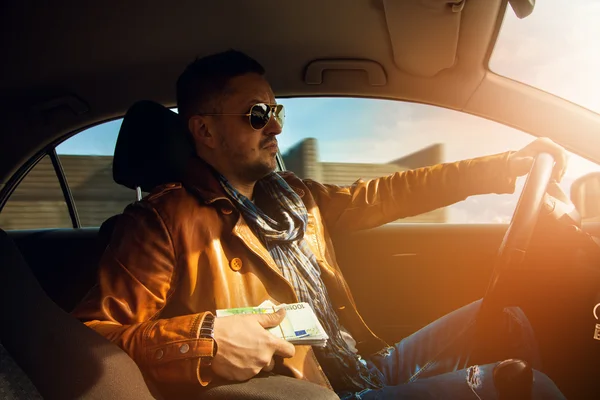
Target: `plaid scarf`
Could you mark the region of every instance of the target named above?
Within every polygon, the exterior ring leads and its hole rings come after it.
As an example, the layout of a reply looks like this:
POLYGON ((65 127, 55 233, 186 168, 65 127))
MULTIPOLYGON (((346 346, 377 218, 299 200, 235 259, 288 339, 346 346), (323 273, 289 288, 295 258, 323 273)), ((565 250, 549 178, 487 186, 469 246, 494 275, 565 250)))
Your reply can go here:
POLYGON ((256 184, 274 203, 272 210, 273 218, 260 209, 251 201, 232 187, 225 177, 218 175, 219 181, 226 192, 238 207, 243 217, 257 236, 261 240, 280 269, 284 278, 290 282, 299 300, 311 305, 329 337, 327 345, 323 348, 315 348, 316 355, 323 366, 335 390, 345 390, 358 391, 369 388, 383 388, 383 378, 381 374, 373 374, 367 367, 365 361, 353 352, 340 334, 340 323, 331 303, 325 286, 321 278, 321 273, 315 256, 309 248, 304 237, 308 216, 307 210, 301 199, 278 173, 271 173, 256 184))

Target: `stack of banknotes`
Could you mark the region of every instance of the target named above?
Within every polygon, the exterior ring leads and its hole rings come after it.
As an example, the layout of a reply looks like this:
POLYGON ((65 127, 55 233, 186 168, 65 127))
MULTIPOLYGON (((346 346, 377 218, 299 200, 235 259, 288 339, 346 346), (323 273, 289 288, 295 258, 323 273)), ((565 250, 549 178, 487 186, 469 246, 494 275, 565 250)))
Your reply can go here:
POLYGON ((282 308, 286 308, 286 317, 278 326, 267 329, 273 334, 278 337, 286 340, 295 345, 306 345, 324 347, 329 337, 326 333, 313 310, 308 303, 300 303, 276 305, 268 300, 256 307, 250 307, 216 310, 216 317, 222 317, 235 315, 275 313, 282 308))

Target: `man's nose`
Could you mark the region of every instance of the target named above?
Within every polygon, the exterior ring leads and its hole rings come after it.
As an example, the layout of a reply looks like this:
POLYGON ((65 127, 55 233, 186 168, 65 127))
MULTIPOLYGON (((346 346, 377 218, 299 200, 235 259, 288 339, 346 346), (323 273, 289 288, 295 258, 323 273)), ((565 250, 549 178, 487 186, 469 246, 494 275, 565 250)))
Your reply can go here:
POLYGON ((270 121, 268 123, 265 127, 263 132, 267 135, 274 136, 278 135, 282 133, 282 128, 281 126, 275 117, 271 117, 270 121))

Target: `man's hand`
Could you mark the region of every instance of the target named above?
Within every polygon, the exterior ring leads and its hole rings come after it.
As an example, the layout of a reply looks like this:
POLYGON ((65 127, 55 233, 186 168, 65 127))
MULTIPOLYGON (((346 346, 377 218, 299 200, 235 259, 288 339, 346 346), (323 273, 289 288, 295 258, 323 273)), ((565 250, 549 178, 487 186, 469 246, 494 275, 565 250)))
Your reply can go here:
POLYGON ((276 313, 268 314, 238 315, 216 318, 213 333, 219 349, 212 362, 212 369, 218 375, 229 380, 243 381, 253 377, 263 370, 268 371, 272 370, 274 366, 273 356, 292 357, 295 353, 295 347, 290 343, 273 335, 265 329, 276 326, 282 322, 285 317, 285 309, 281 309, 276 313))
POLYGON ((562 179, 567 167, 568 156, 565 149, 547 138, 539 138, 534 141, 515 153, 511 154, 508 160, 510 175, 515 177, 527 174, 531 168, 535 157, 541 153, 548 153, 552 155, 556 161, 553 173, 553 177, 558 183, 562 179))

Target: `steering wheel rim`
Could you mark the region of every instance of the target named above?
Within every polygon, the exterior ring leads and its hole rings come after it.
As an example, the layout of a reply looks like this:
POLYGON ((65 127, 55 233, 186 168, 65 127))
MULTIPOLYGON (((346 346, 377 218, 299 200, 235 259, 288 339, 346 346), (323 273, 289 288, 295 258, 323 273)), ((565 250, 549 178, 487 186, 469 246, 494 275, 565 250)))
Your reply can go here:
POLYGON ((510 223, 499 248, 493 270, 486 293, 483 298, 479 316, 481 321, 501 310, 503 306, 500 302, 501 298, 498 294, 498 284, 503 273, 519 266, 523 261, 543 205, 548 185, 551 181, 554 164, 554 157, 548 153, 540 153, 535 159, 525 183, 510 223))

